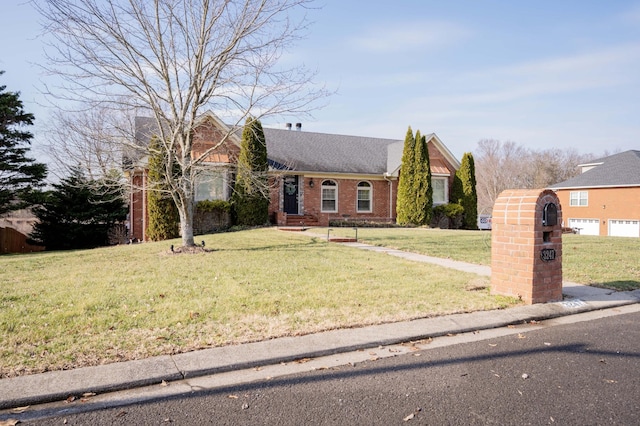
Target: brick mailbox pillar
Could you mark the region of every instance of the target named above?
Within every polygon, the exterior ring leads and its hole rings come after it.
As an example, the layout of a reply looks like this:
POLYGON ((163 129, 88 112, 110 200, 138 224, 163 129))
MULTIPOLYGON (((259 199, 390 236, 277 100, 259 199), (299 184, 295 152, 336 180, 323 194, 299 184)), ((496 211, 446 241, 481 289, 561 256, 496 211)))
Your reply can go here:
POLYGON ((550 190, 506 190, 500 194, 494 205, 492 220, 492 240, 491 287, 493 293, 517 297, 530 304, 562 300, 562 217, 560 203, 555 193, 550 190))

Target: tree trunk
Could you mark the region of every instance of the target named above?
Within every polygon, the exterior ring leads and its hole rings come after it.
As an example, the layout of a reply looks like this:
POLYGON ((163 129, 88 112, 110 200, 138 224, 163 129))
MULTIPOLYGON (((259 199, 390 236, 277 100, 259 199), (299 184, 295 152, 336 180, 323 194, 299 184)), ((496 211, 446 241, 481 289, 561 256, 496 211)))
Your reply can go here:
POLYGON ((182 205, 179 209, 180 223, 181 236, 182 240, 182 245, 185 247, 191 247, 195 246, 193 228, 193 220, 194 202, 191 197, 187 197, 184 201, 182 205))

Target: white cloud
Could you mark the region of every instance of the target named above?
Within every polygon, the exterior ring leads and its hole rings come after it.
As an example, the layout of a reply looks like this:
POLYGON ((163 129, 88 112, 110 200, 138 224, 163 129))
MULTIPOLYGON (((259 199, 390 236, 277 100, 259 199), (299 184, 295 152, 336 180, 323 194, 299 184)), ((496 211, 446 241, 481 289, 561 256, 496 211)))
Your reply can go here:
MULTIPOLYGON (((351 117, 343 123, 338 119, 323 125, 351 134, 375 135, 401 139, 408 124, 425 132, 436 132, 456 155, 472 149, 480 138, 514 140, 527 146, 543 148, 556 147, 574 147, 585 152, 598 152, 602 150, 602 141, 610 134, 611 143, 626 145, 633 139, 629 127, 623 135, 620 126, 613 128, 607 124, 608 116, 617 116, 633 107, 616 98, 616 93, 623 93, 634 100, 633 92, 638 91, 636 70, 640 67, 640 44, 629 44, 590 52, 524 62, 502 67, 492 67, 473 72, 460 72, 447 75, 441 74, 438 84, 433 84, 434 74, 392 74, 376 78, 380 81, 399 83, 404 79, 411 86, 424 88, 401 101, 386 96, 384 92, 379 92, 378 109, 370 108, 371 99, 367 98, 369 112, 367 117, 358 120, 351 117), (422 78, 424 85, 415 84, 422 78)), ((351 109, 365 108, 361 105, 351 109)))
POLYGON ((468 37, 471 33, 466 29, 456 24, 448 22, 425 22, 379 24, 375 27, 371 27, 363 34, 352 38, 350 42, 354 47, 368 52, 381 54, 382 53, 423 50, 436 50, 456 43, 468 37))
POLYGON ((438 100, 450 104, 495 104, 562 94, 582 92, 598 89, 625 85, 637 81, 637 70, 640 65, 640 44, 630 44, 588 53, 524 63, 456 75, 449 82, 443 82, 443 87, 437 95, 438 100))

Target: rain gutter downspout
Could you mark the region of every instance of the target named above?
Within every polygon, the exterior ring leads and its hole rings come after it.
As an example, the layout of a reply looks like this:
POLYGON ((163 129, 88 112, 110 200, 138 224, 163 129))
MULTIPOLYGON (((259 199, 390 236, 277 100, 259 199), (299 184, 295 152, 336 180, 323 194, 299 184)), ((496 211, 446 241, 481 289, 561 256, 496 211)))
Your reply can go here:
POLYGON ((387 171, 383 173, 383 178, 388 182, 389 186, 389 219, 391 220, 393 219, 392 215, 393 195, 392 185, 392 181, 389 179, 390 175, 387 171))

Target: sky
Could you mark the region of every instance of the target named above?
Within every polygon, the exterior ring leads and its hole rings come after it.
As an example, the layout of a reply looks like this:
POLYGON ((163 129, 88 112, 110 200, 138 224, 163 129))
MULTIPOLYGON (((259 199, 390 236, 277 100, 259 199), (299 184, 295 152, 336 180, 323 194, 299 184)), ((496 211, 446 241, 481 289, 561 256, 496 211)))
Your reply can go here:
MULTIPOLYGON (((322 108, 313 112, 313 118, 301 120, 303 131, 378 137, 403 140, 409 125, 423 134, 435 133, 457 158, 476 149, 478 141, 485 139, 511 141, 534 150, 555 148, 574 149, 583 154, 599 154, 640 148, 640 1, 544 0, 531 1, 483 0, 367 0, 320 0, 308 16, 313 23, 306 38, 300 41, 289 55, 317 72, 315 80, 334 93, 322 108)), ((37 13, 24 0, 5 0, 0 10, 0 70, 6 71, 0 80, 11 91, 19 91, 26 108, 36 116, 34 150, 45 135, 41 129, 48 113, 39 90, 49 77, 43 74, 37 64, 44 62, 44 41, 37 13)), ((265 127, 285 126, 273 118, 262 122, 265 127)))

